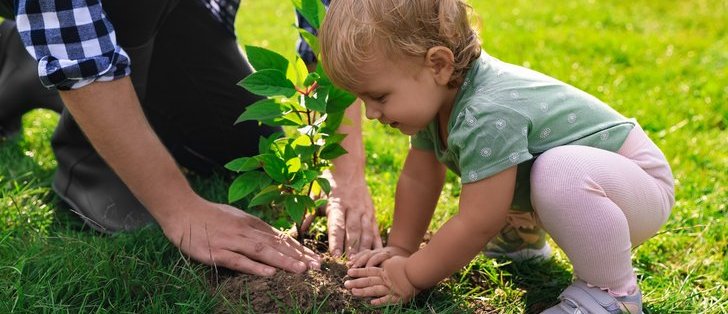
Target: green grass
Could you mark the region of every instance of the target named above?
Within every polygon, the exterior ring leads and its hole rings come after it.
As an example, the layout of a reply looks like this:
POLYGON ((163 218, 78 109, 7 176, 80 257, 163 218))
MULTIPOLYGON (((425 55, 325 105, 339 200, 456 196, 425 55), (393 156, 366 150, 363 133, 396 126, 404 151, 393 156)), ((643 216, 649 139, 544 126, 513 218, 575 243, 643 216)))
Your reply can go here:
MULTIPOLYGON (((728 313, 728 190, 728 22, 728 0, 663 1, 500 1, 471 0, 478 18, 485 50, 502 60, 536 69, 590 92, 629 117, 636 117, 663 151, 672 165, 677 184, 677 202, 670 220, 658 235, 634 251, 634 264, 641 281, 647 313, 728 313)), ((210 312, 223 300, 209 290, 209 268, 184 260, 156 227, 118 236, 101 236, 85 228, 58 204, 49 186, 55 163, 48 143, 58 116, 46 111, 34 111, 24 117, 24 137, 0 144, 0 312, 210 312)), ((416 312, 421 311, 458 312, 465 306, 486 303, 503 313, 520 313, 550 303, 569 282, 571 268, 562 252, 558 251, 554 263, 513 265, 480 257, 417 304, 392 312, 416 312)), ((368 121, 364 129, 368 154, 367 175, 383 231, 391 225, 394 187, 408 146, 406 137, 368 121)), ((290 27, 294 20, 291 5, 285 1, 244 1, 237 21, 240 43, 264 46, 292 56, 296 34, 290 27)), ((457 208, 460 181, 450 174, 431 228, 436 230, 457 208)), ((206 196, 219 201, 225 198, 225 181, 196 179, 193 184, 206 196)))

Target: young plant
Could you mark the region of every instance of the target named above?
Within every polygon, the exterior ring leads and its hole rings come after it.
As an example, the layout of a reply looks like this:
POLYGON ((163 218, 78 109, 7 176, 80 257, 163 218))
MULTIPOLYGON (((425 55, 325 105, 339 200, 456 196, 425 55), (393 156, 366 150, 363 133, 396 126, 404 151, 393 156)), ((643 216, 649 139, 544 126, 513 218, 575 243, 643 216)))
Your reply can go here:
MULTIPOLYGON (((310 73, 302 59, 298 57, 291 61, 277 53, 260 47, 246 46, 245 50, 249 61, 256 71, 238 84, 250 92, 267 97, 247 107, 236 123, 252 120, 268 125, 295 128, 295 132, 277 133, 267 137, 261 137, 259 143, 259 155, 235 159, 226 165, 227 169, 240 173, 228 190, 228 201, 232 203, 249 197, 248 208, 259 206, 269 210, 283 211, 293 220, 300 241, 315 216, 323 214, 327 199, 318 197, 322 194, 329 195, 331 188, 330 182, 322 176, 323 172, 331 167, 331 161, 347 152, 340 144, 346 135, 335 132, 343 121, 345 109, 356 99, 352 95, 333 86, 321 67, 310 73)), ((318 28, 325 11, 319 0, 293 1, 297 8, 313 27, 318 28)), ((318 57, 320 52, 316 36, 306 30, 298 29, 318 57)))

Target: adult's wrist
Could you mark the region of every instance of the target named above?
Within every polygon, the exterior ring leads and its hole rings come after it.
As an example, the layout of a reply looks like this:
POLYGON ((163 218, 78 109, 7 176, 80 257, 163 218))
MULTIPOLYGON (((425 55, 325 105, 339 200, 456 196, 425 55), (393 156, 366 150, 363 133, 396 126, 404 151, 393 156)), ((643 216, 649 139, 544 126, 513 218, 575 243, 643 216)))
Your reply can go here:
POLYGON ((177 220, 186 219, 188 215, 192 213, 194 209, 203 207, 207 201, 198 195, 190 188, 189 190, 182 188, 169 192, 162 196, 159 196, 166 199, 153 205, 147 207, 152 215, 160 223, 167 223, 173 220, 177 220))

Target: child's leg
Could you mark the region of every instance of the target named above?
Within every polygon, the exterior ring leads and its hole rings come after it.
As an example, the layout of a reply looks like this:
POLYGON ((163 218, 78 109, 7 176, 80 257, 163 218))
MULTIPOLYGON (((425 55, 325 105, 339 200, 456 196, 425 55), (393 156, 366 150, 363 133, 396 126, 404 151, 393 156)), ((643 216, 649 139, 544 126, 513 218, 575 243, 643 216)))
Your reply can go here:
POLYGON ((576 276, 590 284, 608 290, 614 297, 632 294, 637 287, 631 261, 631 248, 638 245, 656 233, 667 218, 674 202, 672 176, 668 165, 659 149, 649 140, 638 126, 632 132, 619 154, 584 146, 563 146, 547 151, 536 160, 531 175, 532 201, 536 212, 545 229, 565 252, 573 264, 576 276))

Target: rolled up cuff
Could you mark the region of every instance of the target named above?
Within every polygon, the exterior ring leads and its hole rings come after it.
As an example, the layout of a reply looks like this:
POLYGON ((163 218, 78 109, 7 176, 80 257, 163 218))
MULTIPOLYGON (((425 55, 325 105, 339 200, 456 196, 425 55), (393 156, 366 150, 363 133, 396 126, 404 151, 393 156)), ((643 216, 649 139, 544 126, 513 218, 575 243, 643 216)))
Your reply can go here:
POLYGON ((110 81, 129 76, 131 72, 130 64, 130 60, 126 52, 122 48, 117 46, 114 51, 87 59, 73 60, 59 59, 52 56, 46 56, 40 59, 38 63, 38 73, 41 81, 44 86, 50 89, 67 90, 77 89, 83 87, 96 81, 110 81))

